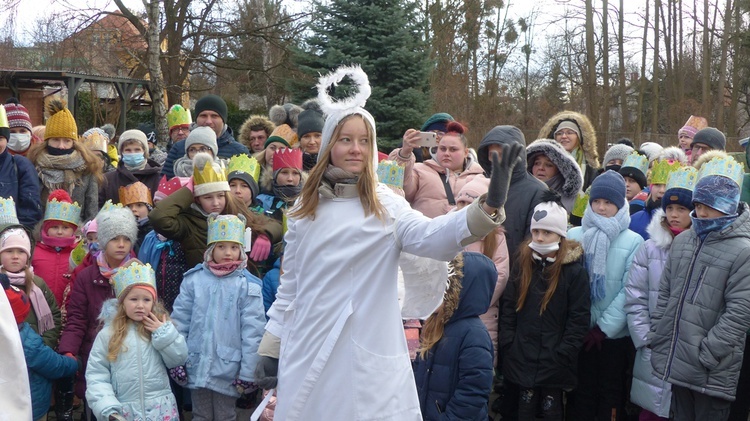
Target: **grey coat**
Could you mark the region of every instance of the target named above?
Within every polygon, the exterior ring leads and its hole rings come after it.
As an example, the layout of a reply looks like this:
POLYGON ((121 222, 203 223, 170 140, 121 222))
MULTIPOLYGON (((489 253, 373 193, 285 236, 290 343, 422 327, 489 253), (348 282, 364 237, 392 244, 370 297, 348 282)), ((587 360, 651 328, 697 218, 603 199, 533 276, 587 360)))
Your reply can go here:
POLYGON ((656 376, 671 383, 714 397, 734 401, 743 355, 746 333, 750 327, 750 209, 744 201, 739 207, 739 217, 725 229, 711 233, 701 242, 693 229, 682 233, 675 238, 661 279, 656 309, 653 313, 650 332, 652 351, 651 364, 656 376))

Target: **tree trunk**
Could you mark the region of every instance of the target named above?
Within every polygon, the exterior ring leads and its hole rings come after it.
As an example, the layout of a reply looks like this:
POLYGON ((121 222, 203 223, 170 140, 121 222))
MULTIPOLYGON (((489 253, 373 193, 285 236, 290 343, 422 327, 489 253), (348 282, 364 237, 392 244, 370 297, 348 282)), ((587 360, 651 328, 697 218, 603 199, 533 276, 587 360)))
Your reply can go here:
POLYGON ((649 17, 649 9, 650 1, 646 1, 646 10, 644 22, 644 32, 642 40, 642 55, 641 68, 637 109, 636 132, 635 130, 634 138, 636 144, 640 144, 643 124, 643 105, 645 90, 646 78, 645 80, 646 60, 648 42, 647 35, 648 37, 649 17))
POLYGON ((711 105, 710 90, 710 55, 709 32, 709 4, 708 0, 704 0, 703 28, 702 65, 702 113, 705 118, 710 118, 712 103, 711 105))
POLYGON ((651 124, 651 132, 653 136, 659 133, 658 123, 659 119, 659 100, 660 96, 659 89, 660 85, 659 70, 660 21, 661 0, 655 0, 654 13, 654 43, 652 89, 653 94, 652 97, 651 124))
POLYGON ((620 0, 618 18, 618 50, 619 72, 619 86, 620 96, 621 118, 621 131, 624 132, 626 128, 630 128, 630 125, 627 102, 627 93, 625 67, 624 52, 624 0, 620 0))
POLYGON ((602 54, 603 78, 603 111, 601 120, 601 130, 605 137, 604 142, 600 142, 599 146, 605 148, 602 150, 606 150, 609 140, 610 100, 609 50, 608 16, 608 0, 602 0, 602 39, 603 43, 602 54))
POLYGON ((147 38, 148 47, 147 52, 148 59, 147 62, 151 84, 152 105, 154 113, 154 121, 158 139, 162 141, 162 146, 166 145, 169 134, 168 126, 166 117, 167 111, 164 99, 165 90, 164 80, 161 67, 160 44, 159 40, 160 29, 159 25, 160 21, 160 2, 157 0, 151 0, 148 4, 147 13, 148 17, 147 38))
POLYGON ((725 100, 726 97, 725 90, 727 75, 727 65, 729 40, 732 30, 732 0, 726 0, 726 6, 724 15, 723 30, 723 35, 721 41, 720 73, 719 78, 717 92, 717 102, 716 106, 717 114, 717 118, 716 127, 720 130, 725 130, 724 114, 725 100))
MULTIPOLYGON (((739 87, 741 82, 741 72, 742 68, 740 59, 741 49, 741 37, 734 33, 733 46, 732 81, 730 105, 728 111, 726 130, 727 136, 733 136, 737 135, 737 109, 740 91, 739 87)), ((734 12, 734 27, 736 31, 740 30, 742 23, 740 10, 742 5, 735 3, 734 12)))
POLYGON ((676 15, 677 22, 679 26, 679 35, 676 39, 675 45, 679 44, 679 54, 675 52, 675 68, 677 84, 677 95, 679 103, 683 102, 685 92, 684 81, 684 74, 685 69, 683 69, 684 58, 683 25, 683 18, 682 20, 683 11, 682 7, 683 5, 682 0, 678 0, 679 5, 679 9, 676 15))
POLYGON ((597 99, 596 92, 597 79, 596 66, 596 46, 594 42, 593 9, 592 0, 585 0, 585 29, 586 33, 585 38, 587 61, 587 78, 586 85, 587 107, 587 113, 590 120, 595 126, 595 131, 599 130, 599 113, 598 111, 600 103, 597 99))

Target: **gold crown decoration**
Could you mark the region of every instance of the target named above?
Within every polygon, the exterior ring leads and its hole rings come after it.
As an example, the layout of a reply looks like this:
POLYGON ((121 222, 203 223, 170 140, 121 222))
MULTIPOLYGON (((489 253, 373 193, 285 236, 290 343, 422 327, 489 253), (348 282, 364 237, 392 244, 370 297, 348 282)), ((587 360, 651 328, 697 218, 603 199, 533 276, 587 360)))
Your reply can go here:
POLYGON ((195 197, 221 191, 230 191, 229 184, 227 180, 226 174, 221 161, 215 162, 213 158, 210 154, 201 152, 195 155, 193 159, 193 192, 195 197))
POLYGON ((137 203, 144 203, 153 206, 152 196, 148 186, 139 181, 126 186, 120 186, 118 190, 120 203, 125 206, 137 203))
POLYGON ((211 214, 208 219, 208 223, 207 246, 219 242, 234 242, 244 246, 244 241, 246 222, 244 215, 221 215, 211 214))
POLYGON ((230 158, 226 171, 227 175, 228 175, 234 172, 245 173, 249 174, 257 183, 259 179, 261 170, 260 165, 255 157, 250 157, 246 154, 239 154, 230 158))
POLYGON ((712 159, 708 162, 703 164, 700 171, 698 179, 699 180, 707 176, 722 176, 730 179, 734 181, 741 187, 743 183, 744 173, 742 165, 741 165, 730 156, 723 157, 717 156, 712 159))
POLYGON ((11 224, 19 224, 19 221, 17 217, 16 206, 13 197, 5 198, 0 197, 0 225, 11 224))
POLYGON ((378 167, 376 172, 378 177, 378 181, 387 185, 401 189, 403 188, 404 176, 405 167, 400 165, 396 161, 384 160, 379 162, 378 167))
POLYGON ((586 208, 588 205, 590 197, 588 193, 582 193, 581 191, 575 201, 574 207, 571 213, 573 216, 582 217, 584 216, 586 208))
POLYGON ((120 299, 122 293, 134 286, 139 285, 150 287, 156 291, 155 273, 150 264, 143 264, 137 261, 135 261, 127 265, 118 269, 115 274, 111 276, 111 281, 114 286, 116 298, 120 299))
POLYGON ((648 173, 649 161, 647 157, 638 153, 634 151, 629 155, 625 159, 622 164, 621 168, 625 168, 627 167, 634 168, 642 172, 644 176, 648 173))
POLYGON ((682 167, 670 173, 669 178, 666 184, 666 190, 677 188, 693 191, 698 180, 698 171, 693 167, 682 167))
POLYGON ((194 186, 205 184, 219 182, 227 182, 225 171, 216 171, 213 165, 209 161, 200 171, 197 166, 194 167, 193 176, 194 186))
POLYGON ((682 165, 679 161, 675 160, 657 160, 651 169, 650 176, 650 184, 666 184, 669 178, 670 174, 676 171, 682 167, 682 165))
POLYGON ((71 203, 58 201, 56 198, 47 202, 45 211, 44 220, 54 220, 67 222, 77 226, 80 222, 81 209, 80 205, 76 202, 71 203))
POLYGON ((0 128, 8 128, 10 127, 9 122, 5 108, 3 105, 0 105, 0 128))
POLYGON ((688 126, 692 127, 696 129, 696 131, 699 131, 707 127, 708 127, 708 122, 706 118, 698 116, 691 115, 684 125, 684 126, 688 126))
POLYGON ((181 105, 179 104, 174 104, 169 110, 167 114, 168 126, 170 129, 175 126, 180 125, 190 125, 192 122, 192 118, 190 112, 181 105))

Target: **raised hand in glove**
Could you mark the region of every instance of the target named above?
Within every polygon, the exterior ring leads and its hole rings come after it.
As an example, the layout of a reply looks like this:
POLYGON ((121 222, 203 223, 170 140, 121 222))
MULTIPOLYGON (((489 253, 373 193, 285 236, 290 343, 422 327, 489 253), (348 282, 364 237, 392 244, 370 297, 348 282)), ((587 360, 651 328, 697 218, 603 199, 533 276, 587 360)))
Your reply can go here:
POLYGON ((255 370, 255 384, 263 389, 268 390, 275 388, 278 380, 277 376, 278 374, 278 359, 276 358, 265 356, 261 356, 255 370))
POLYGON ((271 242, 267 236, 263 234, 259 234, 253 244, 249 255, 250 259, 256 262, 261 262, 267 259, 270 254, 271 248, 271 242))
POLYGON ((490 177, 490 183, 485 203, 489 207, 497 209, 503 207, 506 201, 512 173, 520 155, 524 151, 524 147, 516 142, 511 145, 506 144, 502 145, 502 158, 495 152, 491 152, 492 170, 490 177))
POLYGON ((584 338, 584 350, 587 352, 591 350, 595 345, 600 352, 603 340, 606 339, 606 334, 602 332, 598 325, 594 325, 596 326, 590 330, 584 338))

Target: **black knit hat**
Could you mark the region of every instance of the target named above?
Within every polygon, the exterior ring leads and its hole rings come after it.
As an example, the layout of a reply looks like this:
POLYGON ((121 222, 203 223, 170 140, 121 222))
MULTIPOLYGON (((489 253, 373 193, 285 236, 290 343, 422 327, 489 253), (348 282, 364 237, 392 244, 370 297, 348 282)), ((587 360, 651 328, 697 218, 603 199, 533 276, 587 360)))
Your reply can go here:
POLYGON ((299 138, 300 138, 309 133, 322 133, 324 122, 323 114, 317 101, 313 100, 309 100, 302 104, 303 111, 299 114, 298 119, 297 133, 299 138))
POLYGON ((220 97, 216 95, 207 95, 201 98, 196 102, 195 108, 195 112, 196 118, 202 112, 208 110, 213 111, 220 115, 224 123, 226 124, 228 117, 228 110, 226 102, 220 97))
POLYGON ((249 173, 242 171, 231 171, 227 177, 227 181, 231 183, 232 179, 238 179, 246 183, 250 188, 252 193, 253 201, 255 201, 259 193, 259 187, 257 183, 249 173))

